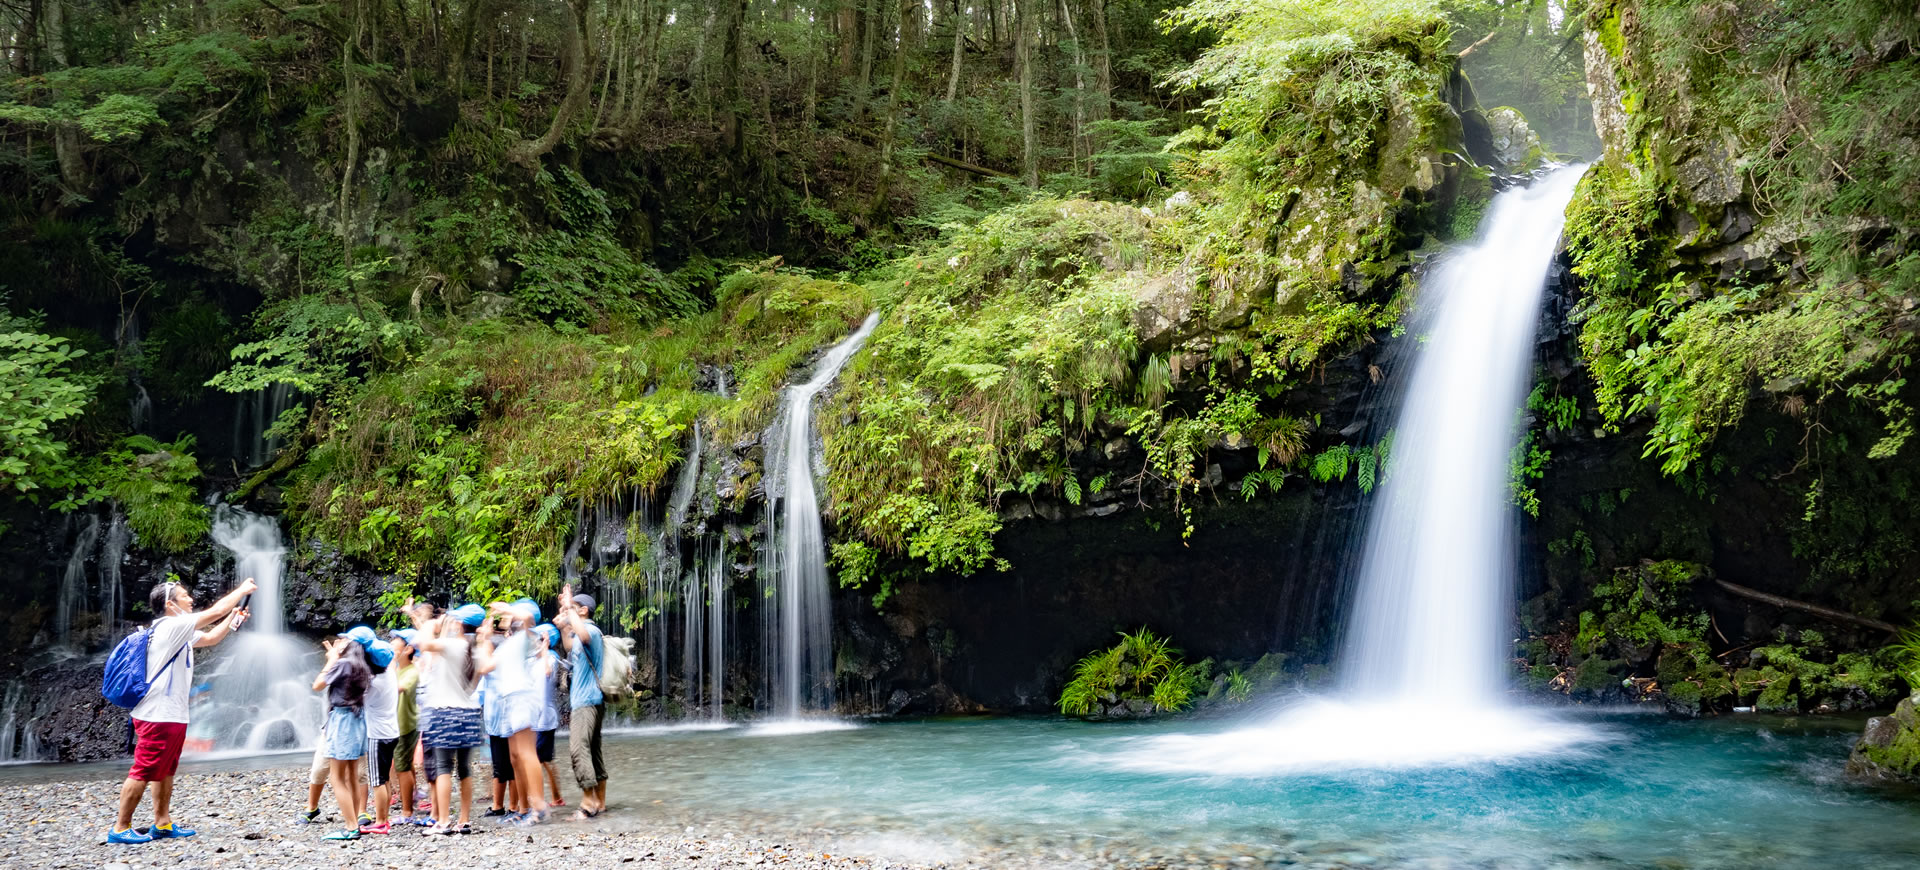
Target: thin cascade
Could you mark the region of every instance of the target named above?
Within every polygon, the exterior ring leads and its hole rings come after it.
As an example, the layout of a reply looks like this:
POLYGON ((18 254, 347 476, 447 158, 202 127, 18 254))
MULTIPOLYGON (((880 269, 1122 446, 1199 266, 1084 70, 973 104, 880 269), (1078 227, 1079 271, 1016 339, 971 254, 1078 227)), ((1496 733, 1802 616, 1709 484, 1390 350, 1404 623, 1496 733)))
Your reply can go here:
POLYGON ((853 334, 824 354, 807 381, 787 387, 782 396, 779 413, 766 438, 766 489, 773 529, 763 556, 763 573, 769 595, 763 613, 764 646, 773 712, 787 718, 831 708, 833 691, 830 633, 829 586, 824 533, 814 479, 821 465, 813 422, 813 402, 864 343, 878 322, 878 313, 870 314, 853 334))
POLYGON ((292 386, 285 383, 277 383, 241 396, 237 404, 233 431, 233 444, 236 457, 251 467, 265 466, 284 445, 284 439, 271 433, 280 416, 293 406, 296 395, 292 386))
POLYGON ((120 618, 123 610, 122 573, 126 552, 134 541, 134 535, 124 513, 116 506, 112 511, 98 561, 100 584, 99 610, 101 621, 110 636, 116 636, 120 630, 120 618))
POLYGON ((87 514, 79 531, 65 569, 56 603, 55 625, 57 642, 63 646, 71 644, 73 622, 78 615, 86 597, 87 577, 86 562, 93 556, 100 537, 100 518, 94 514, 87 514))
POLYGON ((727 554, 725 536, 721 535, 704 567, 706 576, 707 666, 709 718, 717 722, 724 721, 724 682, 727 603, 725 591, 727 554))

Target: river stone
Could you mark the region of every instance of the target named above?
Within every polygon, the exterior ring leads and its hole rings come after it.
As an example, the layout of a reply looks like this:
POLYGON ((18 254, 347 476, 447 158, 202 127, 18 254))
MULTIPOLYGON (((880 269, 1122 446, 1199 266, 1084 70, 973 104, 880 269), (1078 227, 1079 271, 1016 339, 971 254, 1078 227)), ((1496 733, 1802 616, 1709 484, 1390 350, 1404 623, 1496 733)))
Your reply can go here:
POLYGON ((1874 779, 1920 781, 1920 712, 1916 711, 1915 700, 1920 694, 1901 700, 1891 715, 1871 718, 1849 756, 1846 769, 1852 775, 1874 779))
POLYGON ((1500 169, 1509 172, 1525 172, 1529 167, 1530 157, 1539 151, 1539 139, 1520 112, 1510 107, 1498 107, 1485 112, 1494 153, 1501 164, 1500 169))

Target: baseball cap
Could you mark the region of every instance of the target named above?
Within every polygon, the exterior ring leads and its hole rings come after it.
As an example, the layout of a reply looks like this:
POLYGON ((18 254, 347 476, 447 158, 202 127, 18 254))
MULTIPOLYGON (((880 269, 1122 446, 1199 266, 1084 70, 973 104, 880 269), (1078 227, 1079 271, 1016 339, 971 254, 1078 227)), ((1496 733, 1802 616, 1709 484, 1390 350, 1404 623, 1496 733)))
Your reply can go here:
POLYGON ((596 600, 590 595, 585 593, 578 593, 573 596, 572 603, 586 608, 590 611, 596 607, 596 600))
POLYGON ((339 636, 359 644, 373 663, 382 668, 388 667, 393 658, 393 651, 381 643, 373 630, 369 627, 362 625, 353 627, 339 636))
POLYGON ((542 617, 541 609, 531 598, 521 598, 510 605, 512 609, 523 617, 533 622, 539 622, 542 617))
POLYGON ((471 627, 476 627, 486 620, 486 610, 481 605, 470 603, 453 609, 448 613, 462 624, 471 627))
POLYGON ((416 630, 403 628, 392 631, 391 636, 400 640, 408 646, 417 648, 417 634, 416 630))
POLYGON ((560 641, 560 632, 558 628, 551 623, 538 625, 536 629, 545 637, 547 644, 550 648, 557 646, 560 641))

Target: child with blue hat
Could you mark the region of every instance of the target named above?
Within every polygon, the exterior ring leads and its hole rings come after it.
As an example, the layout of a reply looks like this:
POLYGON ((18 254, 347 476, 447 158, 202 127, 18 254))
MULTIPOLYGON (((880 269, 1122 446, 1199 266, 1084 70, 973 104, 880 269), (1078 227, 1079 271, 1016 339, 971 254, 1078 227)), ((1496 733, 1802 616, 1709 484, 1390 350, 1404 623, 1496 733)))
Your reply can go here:
MULTIPOLYGON (((368 734, 365 716, 365 707, 373 676, 365 647, 344 633, 340 638, 325 643, 327 654, 325 666, 312 687, 315 691, 326 691, 328 711, 323 733, 325 740, 323 749, 328 760, 329 778, 343 821, 357 818, 357 807, 364 806, 364 794, 358 787, 360 762, 367 753, 368 734)), ((355 840, 361 836, 357 827, 349 827, 326 834, 328 840, 355 840)))

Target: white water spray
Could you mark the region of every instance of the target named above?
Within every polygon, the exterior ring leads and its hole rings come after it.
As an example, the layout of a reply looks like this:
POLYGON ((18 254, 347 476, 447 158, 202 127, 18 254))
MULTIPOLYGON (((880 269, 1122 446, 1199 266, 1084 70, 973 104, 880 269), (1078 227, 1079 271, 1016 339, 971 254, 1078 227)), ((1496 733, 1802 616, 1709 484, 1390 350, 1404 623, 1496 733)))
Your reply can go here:
POLYGON ((789 718, 830 709, 832 700, 830 593, 823 528, 815 485, 818 457, 814 447, 813 402, 864 343, 878 322, 878 312, 869 315, 856 332, 824 354, 808 381, 788 387, 783 394, 779 414, 767 437, 766 492, 775 522, 763 576, 769 578, 776 594, 769 601, 766 644, 775 714, 789 718))
POLYGON ((224 505, 217 507, 212 532, 214 542, 234 556, 234 569, 227 588, 251 576, 259 585, 249 604, 251 615, 248 624, 215 649, 208 664, 195 673, 207 687, 207 699, 194 715, 189 735, 210 751, 290 749, 311 746, 319 730, 322 706, 309 686, 319 667, 320 657, 314 645, 286 633, 282 585, 286 553, 277 521, 224 505))
POLYGON ((1503 650, 1513 586, 1515 516, 1508 487, 1509 457, 1514 447, 1546 278, 1581 167, 1568 167, 1494 198, 1476 244, 1448 258, 1423 283, 1413 333, 1421 342, 1398 416, 1387 473, 1370 516, 1354 609, 1342 658, 1343 695, 1294 704, 1260 727, 1209 735, 1173 735, 1144 741, 1117 761, 1132 769, 1249 775, 1349 766, 1392 767, 1468 763, 1555 751, 1595 737, 1595 732, 1507 706, 1503 650))
POLYGON ((1424 338, 1400 409, 1388 473, 1371 513, 1353 617, 1341 662, 1348 689, 1359 699, 1473 710, 1499 705, 1507 682, 1504 643, 1514 584, 1515 514, 1509 489, 1509 461, 1519 436, 1515 423, 1524 401, 1546 277, 1580 169, 1569 167, 1493 200, 1482 237, 1473 247, 1443 262, 1423 284, 1420 317, 1413 331, 1424 338))

